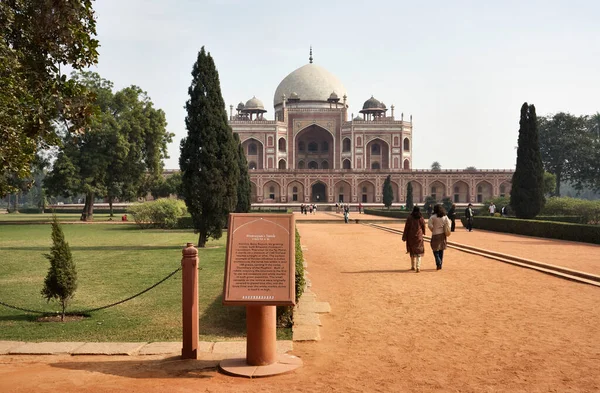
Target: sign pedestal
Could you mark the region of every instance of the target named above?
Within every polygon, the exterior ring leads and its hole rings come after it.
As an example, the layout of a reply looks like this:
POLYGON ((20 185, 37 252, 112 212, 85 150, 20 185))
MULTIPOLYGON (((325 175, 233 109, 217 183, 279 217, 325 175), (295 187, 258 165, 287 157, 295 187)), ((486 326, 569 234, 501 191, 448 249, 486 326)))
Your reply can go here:
POLYGON ((276 328, 276 306, 246 306, 247 332, 246 358, 236 358, 223 360, 219 365, 220 369, 226 374, 251 378, 272 376, 290 372, 302 366, 303 364, 302 360, 296 356, 284 354, 277 355, 276 328))
POLYGON ((227 374, 252 378, 276 375, 292 371, 302 366, 302 360, 293 355, 277 354, 276 327, 276 306, 295 306, 295 222, 293 214, 264 214, 232 213, 229 218, 223 304, 227 305, 246 306, 247 332, 246 358, 228 359, 219 363, 220 370, 227 374))

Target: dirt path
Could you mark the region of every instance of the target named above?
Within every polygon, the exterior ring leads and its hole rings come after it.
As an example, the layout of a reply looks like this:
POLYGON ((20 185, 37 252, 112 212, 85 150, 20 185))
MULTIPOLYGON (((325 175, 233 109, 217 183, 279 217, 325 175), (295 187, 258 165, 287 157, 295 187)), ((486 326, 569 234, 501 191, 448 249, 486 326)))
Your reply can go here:
MULTIPOLYGON (((320 300, 331 302, 332 313, 322 317, 321 342, 296 343, 293 353, 303 358, 305 366, 294 373, 266 379, 248 380, 228 377, 215 372, 209 360, 189 362, 151 357, 0 357, 0 392, 75 392, 84 390, 94 392, 497 392, 600 392, 600 291, 595 288, 453 250, 447 250, 443 270, 436 271, 431 252, 427 251, 422 274, 412 273, 399 236, 357 224, 299 224, 313 290, 320 300)), ((546 247, 538 247, 537 256, 546 257, 546 247)))
MULTIPOLYGON (((534 237, 523 236, 479 230, 467 231, 458 222, 456 230, 449 239, 457 243, 474 246, 507 254, 514 255, 541 262, 561 266, 594 274, 600 276, 600 245, 534 237)), ((405 225, 396 223, 382 224, 383 225, 402 230, 405 225)))

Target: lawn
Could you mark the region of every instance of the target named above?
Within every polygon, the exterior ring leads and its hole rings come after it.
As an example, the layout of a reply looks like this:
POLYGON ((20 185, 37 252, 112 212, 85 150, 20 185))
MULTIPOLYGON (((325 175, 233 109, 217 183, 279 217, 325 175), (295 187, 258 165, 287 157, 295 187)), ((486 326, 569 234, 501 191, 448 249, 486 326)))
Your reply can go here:
MULTIPOLYGON (((105 224, 63 225, 65 236, 70 245, 78 273, 78 288, 69 310, 83 310, 110 304, 140 292, 163 278, 180 266, 182 248, 188 242, 196 243, 198 237, 191 230, 141 230, 132 224, 115 225, 105 224)), ((57 322, 37 322, 38 316, 0 306, 0 340, 47 341, 175 341, 181 339, 181 271, 149 292, 118 306, 92 313, 81 321, 63 323, 57 322)), ((56 302, 47 303, 40 294, 49 264, 43 254, 48 252, 51 245, 51 225, 0 225, 0 301, 20 307, 53 312, 60 309, 56 302)), ((217 241, 209 241, 205 249, 200 249, 199 295, 200 339, 206 341, 232 340, 245 338, 245 307, 222 306, 221 301, 225 253, 225 237, 217 241)), ((290 329, 279 329, 277 338, 290 338, 290 329)))
MULTIPOLYGON (((48 213, 43 214, 39 213, 38 214, 20 213, 12 213, 8 214, 0 214, 0 223, 7 222, 52 222, 52 214, 48 213)), ((80 221, 81 213, 60 213, 56 215, 60 221, 72 222, 76 222, 80 221)), ((109 221, 110 217, 110 213, 94 213, 94 222, 100 222, 109 221)), ((115 213, 111 221, 115 221, 120 222, 121 220, 122 213, 115 213)), ((128 214, 129 219, 133 221, 133 217, 128 214)))

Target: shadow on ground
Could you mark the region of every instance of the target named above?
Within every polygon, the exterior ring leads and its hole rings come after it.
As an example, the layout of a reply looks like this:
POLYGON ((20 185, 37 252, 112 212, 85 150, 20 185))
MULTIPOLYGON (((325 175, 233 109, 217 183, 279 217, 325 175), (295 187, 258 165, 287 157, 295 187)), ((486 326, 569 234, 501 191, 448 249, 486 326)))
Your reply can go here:
MULTIPOLYGON (((407 273, 416 274, 416 272, 410 269, 403 269, 399 270, 373 270, 351 271, 344 271, 340 273, 347 274, 355 274, 376 273, 390 273, 403 274, 407 273)), ((438 270, 434 269, 421 269, 420 272, 435 272, 438 270)))
POLYGON ((140 379, 155 378, 195 378, 202 379, 215 377, 219 360, 183 360, 178 356, 163 359, 135 360, 111 360, 107 361, 101 360, 94 361, 64 362, 50 363, 51 367, 69 370, 94 372, 123 377, 140 379))

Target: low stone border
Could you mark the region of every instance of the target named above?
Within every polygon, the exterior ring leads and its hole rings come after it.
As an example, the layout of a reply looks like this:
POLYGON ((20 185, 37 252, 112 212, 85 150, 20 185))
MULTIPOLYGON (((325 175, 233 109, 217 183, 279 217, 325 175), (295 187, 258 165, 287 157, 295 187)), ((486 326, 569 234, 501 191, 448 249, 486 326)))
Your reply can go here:
MULTIPOLYGON (((80 355, 120 355, 125 356, 148 355, 167 355, 172 354, 181 355, 182 342, 154 342, 150 343, 144 342, 129 343, 121 342, 40 342, 0 341, 0 355, 57 355, 61 354, 80 355)), ((213 355, 217 357, 227 357, 233 354, 240 354, 245 356, 246 348, 246 341, 218 342, 208 342, 200 341, 198 348, 199 355, 213 355)), ((293 349, 293 342, 289 340, 277 341, 277 352, 281 354, 287 353, 293 349)))
MULTIPOLYGON (((308 265, 304 260, 304 272, 306 284, 303 294, 294 309, 293 314, 294 325, 293 326, 293 341, 317 341, 321 340, 320 331, 321 322, 319 314, 331 312, 331 308, 328 302, 319 302, 316 295, 310 288, 312 285, 309 278, 307 277, 309 273, 307 269, 308 265)), ((307 247, 302 246, 303 252, 307 247)))

